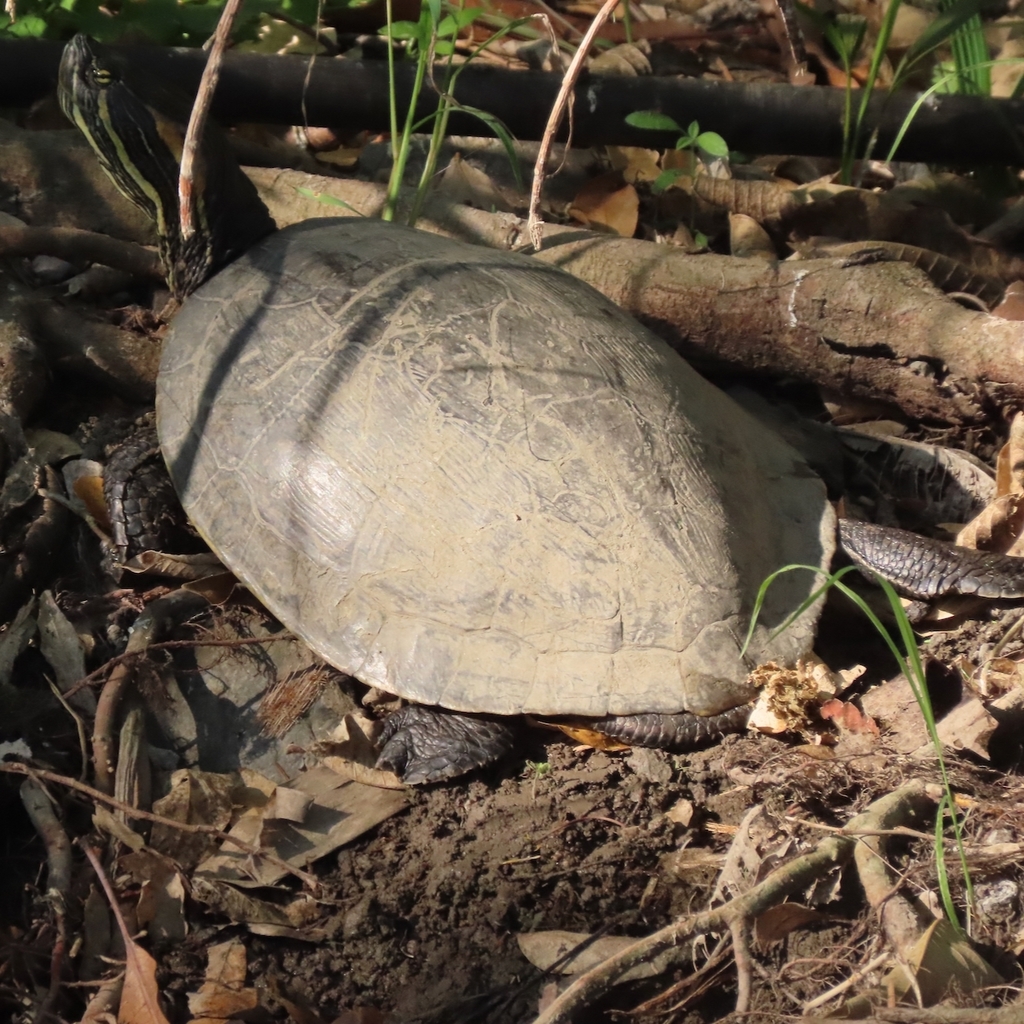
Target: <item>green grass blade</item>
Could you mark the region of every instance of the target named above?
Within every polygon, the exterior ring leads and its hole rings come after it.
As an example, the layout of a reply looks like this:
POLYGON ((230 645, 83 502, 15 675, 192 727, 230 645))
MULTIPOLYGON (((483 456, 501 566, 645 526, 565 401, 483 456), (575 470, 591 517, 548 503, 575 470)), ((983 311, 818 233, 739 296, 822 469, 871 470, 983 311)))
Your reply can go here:
MULTIPOLYGON (((972 16, 965 19, 953 33, 951 41, 951 48, 957 72, 958 89, 962 94, 989 95, 991 91, 991 78, 987 63, 990 57, 984 34, 984 30, 979 12, 975 11, 972 16)), ((947 0, 942 5, 944 12, 970 0, 947 0)))
MULTIPOLYGON (((952 0, 911 45, 899 63, 895 75, 894 87, 898 87, 918 62, 951 39, 958 30, 973 19, 977 19, 981 8, 981 0, 952 0)), ((982 59, 987 61, 987 53, 982 59)))
MULTIPOLYGON (((956 811, 955 799, 943 755, 943 746, 938 733, 916 636, 898 595, 889 582, 874 573, 875 581, 883 590, 893 611, 903 649, 899 647, 889 631, 862 597, 842 582, 842 576, 856 568, 849 566, 828 576, 823 586, 813 592, 773 635, 786 628, 832 585, 850 599, 875 629, 886 644, 911 688, 918 703, 934 750, 945 793, 937 815, 936 830, 936 849, 940 888, 945 911, 952 925, 962 932, 949 884, 942 840, 944 809, 949 808, 968 900, 968 908, 973 904, 973 888, 962 838, 962 826, 956 811)), ((781 573, 799 569, 809 570, 816 575, 825 575, 818 566, 790 565, 778 570, 765 579, 758 591, 746 640, 741 652, 746 653, 769 586, 781 573)))

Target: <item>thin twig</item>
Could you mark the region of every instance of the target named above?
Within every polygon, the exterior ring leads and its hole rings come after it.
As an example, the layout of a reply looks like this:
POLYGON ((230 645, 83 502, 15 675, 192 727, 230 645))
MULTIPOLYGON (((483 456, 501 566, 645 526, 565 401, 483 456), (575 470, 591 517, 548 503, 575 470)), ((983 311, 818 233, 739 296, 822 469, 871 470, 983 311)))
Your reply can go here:
POLYGON ((618 5, 619 0, 605 0, 580 44, 563 78, 562 83, 549 117, 539 149, 534 171, 528 221, 528 234, 535 250, 539 250, 541 246, 540 202, 548 158, 552 144, 592 43, 598 32, 618 5))
POLYGON ((55 812, 49 795, 39 781, 29 778, 20 787, 21 800, 37 833, 43 841, 47 852, 47 877, 46 898, 52 909, 56 934, 51 952, 49 988, 34 1017, 36 1024, 56 1018, 53 1009, 59 996, 67 950, 66 903, 72 880, 71 842, 55 812))
POLYGON ((241 647, 296 640, 295 634, 288 632, 273 636, 246 638, 240 638, 229 640, 188 640, 166 641, 151 644, 146 650, 136 651, 126 651, 109 659, 102 665, 77 681, 64 693, 65 697, 73 696, 81 690, 101 680, 120 664, 134 662, 146 657, 149 651, 209 647, 241 648, 241 647))
POLYGON ((239 848, 250 856, 262 859, 299 879, 313 890, 318 891, 321 883, 315 876, 296 867, 274 854, 209 825, 185 823, 134 807, 72 778, 43 769, 38 769, 20 762, 1 762, 0 773, 8 773, 51 782, 77 791, 126 815, 166 826, 187 833, 210 835, 239 848))
POLYGON ((807 1002, 803 1008, 804 1013, 830 1002, 859 982, 868 975, 881 967, 891 959, 891 954, 887 950, 872 959, 852 973, 846 979, 807 1002))
POLYGON ((194 171, 193 166, 204 131, 224 54, 233 24, 240 8, 242 0, 227 0, 217 25, 209 55, 191 113, 183 145, 179 176, 179 215, 181 236, 184 241, 190 239, 195 232, 195 206, 193 188, 194 171))

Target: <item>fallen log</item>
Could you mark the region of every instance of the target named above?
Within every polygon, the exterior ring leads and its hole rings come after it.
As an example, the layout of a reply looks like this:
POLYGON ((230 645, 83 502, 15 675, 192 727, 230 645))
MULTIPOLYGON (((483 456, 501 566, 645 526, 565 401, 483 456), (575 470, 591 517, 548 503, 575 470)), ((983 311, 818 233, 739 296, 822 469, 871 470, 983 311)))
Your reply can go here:
MULTIPOLYGON (((832 156, 842 152, 845 94, 842 89, 796 87, 780 84, 707 81, 699 78, 605 75, 583 75, 575 89, 573 137, 578 145, 613 144, 672 149, 678 133, 631 128, 624 119, 635 111, 657 109, 685 125, 697 119, 702 129, 719 132, 733 148, 751 154, 775 153, 832 156)), ((228 52, 213 106, 213 115, 224 121, 328 126, 347 132, 390 130, 390 100, 387 61, 338 60, 228 52)), ((875 153, 885 153, 905 126, 898 154, 900 160, 975 164, 1024 162, 1024 147, 1018 134, 1024 121, 1024 101, 960 95, 934 95, 918 109, 920 94, 907 89, 890 95, 880 90, 870 100, 863 128, 865 137, 876 137, 875 153)), ((540 139, 562 76, 544 72, 509 70, 476 61, 462 68, 454 92, 457 102, 448 126, 452 134, 488 134, 487 128, 457 106, 480 108, 501 120, 516 139, 540 139)), ((54 88, 62 44, 46 41, 0 40, 0 106, 26 106, 54 88)), ((124 54, 158 76, 194 93, 207 56, 202 50, 124 46, 124 54)), ((449 72, 438 64, 425 83, 415 119, 426 117, 438 108, 434 83, 444 83, 449 72)), ((396 100, 400 111, 408 108, 415 71, 412 61, 396 66, 396 100)))

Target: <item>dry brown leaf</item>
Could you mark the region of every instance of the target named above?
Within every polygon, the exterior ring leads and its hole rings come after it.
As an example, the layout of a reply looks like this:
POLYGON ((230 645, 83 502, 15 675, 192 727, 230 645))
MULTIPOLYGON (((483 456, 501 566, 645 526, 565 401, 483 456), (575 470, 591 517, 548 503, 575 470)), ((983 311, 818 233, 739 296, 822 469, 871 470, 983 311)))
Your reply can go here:
MULTIPOLYGON (((946 919, 933 922, 906 955, 925 1006, 934 1005, 954 991, 967 996, 981 988, 1005 985, 1005 980, 994 969, 946 919)), ((900 999, 914 998, 914 991, 904 966, 900 965, 889 974, 883 984, 900 999)))
POLYGON ((224 567, 217 557, 211 553, 189 554, 184 555, 148 550, 140 553, 123 564, 123 568, 133 573, 157 575, 175 579, 194 581, 223 573, 224 567))
POLYGON ((620 172, 624 181, 631 184, 654 181, 661 173, 658 151, 638 147, 608 146, 607 150, 609 161, 613 169, 620 172))
POLYGON ((260 1003, 255 989, 245 987, 247 969, 245 945, 236 939, 212 946, 208 949, 208 964, 204 981, 199 990, 188 995, 189 1010, 195 1017, 222 1021, 243 1015, 255 1008, 260 1003))
POLYGON ((182 589, 196 593, 206 598, 209 603, 215 605, 224 605, 240 585, 238 579, 229 570, 212 574, 193 581, 188 581, 182 585, 182 589))
MULTIPOLYGON (((937 729, 940 740, 949 748, 960 751, 967 750, 984 760, 989 760, 988 743, 997 728, 998 722, 986 709, 979 699, 972 697, 962 703, 942 719, 938 724, 937 729)), ((925 756, 932 757, 933 751, 929 749, 925 756)))
POLYGON ((192 881, 192 896, 232 922, 244 925, 254 934, 281 936, 314 943, 324 941, 326 937, 325 929, 313 926, 321 914, 320 906, 313 900, 302 896, 283 906, 258 899, 228 883, 214 881, 196 876, 192 881))
POLYGON ((95 828, 99 831, 106 832, 122 843, 128 848, 134 850, 142 849, 146 844, 143 836, 131 829, 129 825, 105 807, 97 805, 94 811, 92 820, 95 828))
MULTIPOLYGON (((73 492, 82 502, 99 527, 109 535, 112 529, 106 503, 103 492, 103 479, 101 475, 95 474, 77 476, 73 484, 73 492)), ((86 460, 76 460, 81 463, 86 460)))
POLYGON ((328 755, 320 758, 321 764, 343 778, 365 785, 377 788, 391 790, 404 790, 409 788, 396 773, 377 769, 343 757, 328 755))
MULTIPOLYGON (((1024 281, 1014 281, 1008 285, 1001 301, 992 311, 992 315, 1005 319, 1019 321, 1024 320, 1024 281)), ((1022 63, 1022 73, 1024 73, 1024 63, 1022 63)))
POLYGON ((103 981, 90 1000, 78 1024, 111 1024, 115 1019, 113 1011, 120 1001, 123 989, 123 974, 114 978, 103 981))
POLYGON ((161 943, 173 943, 182 941, 188 932, 184 914, 185 886, 184 880, 175 862, 151 849, 144 849, 120 858, 119 867, 128 873, 140 888, 136 911, 138 925, 145 928, 148 934, 161 943))
MULTIPOLYGON (((406 792, 373 787, 341 778, 326 766, 320 765, 295 777, 289 787, 312 797, 313 801, 304 821, 297 823, 266 819, 264 807, 254 807, 244 813, 229 830, 231 835, 250 845, 262 845, 295 868, 304 869, 315 860, 357 837, 405 807, 408 800, 406 792)), ((231 843, 225 843, 217 853, 203 861, 196 870, 196 875, 232 882, 237 885, 272 885, 286 874, 286 869, 261 858, 254 859, 231 843)), ((256 773, 243 770, 242 774, 250 786, 258 785, 268 800, 276 787, 256 773)))
POLYGON ((116 921, 123 942, 125 961, 123 988, 117 1018, 119 1024, 169 1024, 160 1007, 156 976, 156 962, 145 950, 134 942, 116 897, 97 855, 87 843, 83 843, 82 848, 102 886, 112 913, 116 921))
POLYGON ((264 818, 301 823, 305 820, 313 801, 313 797, 309 794, 285 787, 278 787, 264 809, 264 818))
POLYGON ((582 726, 578 726, 566 723, 545 723, 550 726, 562 732, 577 743, 602 751, 611 752, 629 749, 629 745, 610 737, 603 733, 582 726))
POLYGON ((799 744, 792 748, 811 760, 818 761, 825 761, 834 760, 837 756, 834 747, 822 744, 799 744))
MULTIPOLYGON (((1000 454, 1000 458, 1005 464, 1005 471, 1008 475, 1007 493, 1024 494, 1024 413, 1017 412, 1011 422, 1008 439, 1006 444, 1000 454)), ((1000 475, 997 467, 997 481, 1000 475)), ((997 493, 1002 493, 997 488, 997 493)))
POLYGON ((491 178, 483 171, 464 160, 460 153, 455 153, 443 172, 435 190, 454 204, 467 204, 479 209, 507 212, 511 212, 513 207, 491 178))
POLYGON ((125 948, 125 973, 123 990, 117 1018, 119 1024, 169 1024, 160 1007, 156 975, 156 961, 147 951, 133 941, 119 918, 118 922, 121 927, 125 948))
POLYGON ((748 258, 759 258, 767 260, 777 260, 776 249, 768 233, 757 220, 745 214, 739 213, 729 213, 730 251, 733 256, 748 258))
POLYGON ((608 172, 589 181, 579 192, 570 207, 569 214, 577 221, 590 228, 609 230, 622 237, 632 238, 636 230, 639 210, 639 197, 632 184, 624 184, 620 172, 608 172))
POLYGON ((361 147, 355 149, 343 147, 314 153, 314 158, 319 162, 328 164, 338 168, 346 169, 354 167, 358 162, 362 151, 361 147))
POLYGON ((665 817, 671 821, 684 827, 688 827, 692 822, 695 812, 695 808, 693 802, 685 798, 679 800, 665 813, 665 817))
MULTIPOLYGON (((524 957, 541 970, 554 970, 561 974, 570 975, 580 974, 597 966, 604 961, 636 943, 637 939, 621 936, 604 936, 589 943, 567 962, 555 967, 565 956, 590 938, 589 934, 555 930, 520 934, 516 938, 524 957)), ((616 983, 654 977, 661 973, 673 955, 670 950, 650 961, 640 964, 616 979, 616 983)))
POLYGON ((997 697, 1024 687, 1024 663, 1013 659, 1000 657, 988 660, 979 669, 976 676, 978 691, 985 697, 997 697))
POLYGON ((780 941, 793 931, 808 924, 826 920, 826 916, 808 907, 794 903, 783 903, 772 907, 756 918, 754 929, 755 939, 763 946, 780 941))
POLYGON ((981 550, 1001 552, 1008 552, 1020 536, 1021 529, 1024 524, 1024 496, 1017 494, 1003 494, 992 501, 970 522, 961 528, 956 537, 956 543, 960 546, 981 550))
POLYGON ((1024 492, 1024 414, 1018 413, 1010 422, 1010 434, 995 460, 995 495, 1018 495, 1024 492))
POLYGON ((377 743, 383 728, 383 723, 361 711, 355 711, 344 716, 330 735, 329 739, 318 747, 318 752, 357 763, 372 769, 377 760, 377 743))
POLYGON ((877 724, 870 716, 866 715, 854 704, 835 699, 822 703, 820 710, 821 717, 826 720, 834 722, 839 728, 852 733, 867 734, 875 736, 879 735, 879 728, 877 724))
MULTIPOLYGON (((163 817, 183 823, 208 825, 223 830, 229 826, 235 813, 251 805, 253 796, 238 773, 224 774, 204 772, 195 769, 180 769, 171 775, 172 788, 168 794, 154 803, 154 811, 163 817)), ((188 833, 176 828, 155 823, 151 832, 150 847, 173 860, 187 871, 215 849, 218 842, 215 837, 197 833, 188 833)))
POLYGON ((78 967, 77 977, 81 981, 93 981, 101 978, 106 974, 112 951, 112 919, 108 904, 103 895, 95 887, 91 887, 83 905, 83 915, 81 931, 83 940, 77 961, 78 967))

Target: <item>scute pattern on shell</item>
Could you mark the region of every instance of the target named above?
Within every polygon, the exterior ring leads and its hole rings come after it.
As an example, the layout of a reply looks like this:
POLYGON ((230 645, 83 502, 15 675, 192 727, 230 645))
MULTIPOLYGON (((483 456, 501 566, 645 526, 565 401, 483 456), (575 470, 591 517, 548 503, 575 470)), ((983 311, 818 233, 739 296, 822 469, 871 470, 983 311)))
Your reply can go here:
MULTIPOLYGON (((810 646, 815 614, 770 643, 762 628, 746 663, 738 653, 757 587, 766 575, 787 562, 828 565, 835 527, 822 485, 795 453, 689 368, 670 348, 587 285, 546 264, 377 222, 336 219, 306 223, 270 236, 188 299, 166 341, 158 389, 158 428, 175 485, 191 518, 216 552, 288 627, 339 668, 402 697, 464 711, 599 714, 722 710, 748 699, 747 662, 791 659, 810 646)), ((763 625, 776 627, 812 589, 810 574, 787 574, 770 592, 763 625)))

